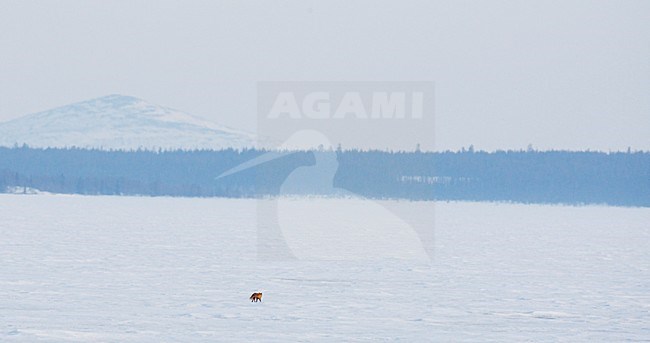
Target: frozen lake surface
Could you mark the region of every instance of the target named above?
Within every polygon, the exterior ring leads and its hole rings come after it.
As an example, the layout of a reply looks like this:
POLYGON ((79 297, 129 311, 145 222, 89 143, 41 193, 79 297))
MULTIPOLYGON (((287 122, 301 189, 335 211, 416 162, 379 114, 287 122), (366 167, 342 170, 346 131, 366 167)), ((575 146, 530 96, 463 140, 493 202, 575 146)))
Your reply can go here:
MULTIPOLYGON (((400 224, 377 215, 375 202, 347 199, 292 199, 281 210, 280 226, 297 222, 315 232, 284 231, 286 241, 261 240, 272 252, 274 244, 286 244, 298 259, 266 259, 258 256, 257 200, 69 196, 61 195, 0 195, 0 342, 108 342, 395 341, 637 341, 650 340, 650 208, 582 207, 473 203, 436 203, 432 260, 427 257, 417 235, 407 231, 390 232, 400 224), (255 291, 264 292, 263 303, 250 303, 248 296, 255 291), (313 221, 315 208, 328 215, 313 221), (362 237, 368 237, 368 245, 358 245, 362 237)), ((390 202, 383 205, 405 209, 412 221, 430 214, 431 202, 390 202)))

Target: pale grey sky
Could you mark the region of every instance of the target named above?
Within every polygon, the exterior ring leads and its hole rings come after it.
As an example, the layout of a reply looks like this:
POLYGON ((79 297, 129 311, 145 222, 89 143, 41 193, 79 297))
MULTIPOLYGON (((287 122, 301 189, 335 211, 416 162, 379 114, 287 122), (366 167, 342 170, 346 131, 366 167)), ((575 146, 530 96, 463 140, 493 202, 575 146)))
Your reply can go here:
POLYGON ((434 81, 436 86, 436 142, 438 149, 454 149, 472 144, 481 149, 524 148, 531 142, 537 148, 617 150, 628 147, 650 150, 650 1, 302 1, 12 1, 0 0, 0 121, 78 101, 114 93, 130 95, 210 119, 221 124, 254 131, 256 122, 256 85, 258 81, 434 81))

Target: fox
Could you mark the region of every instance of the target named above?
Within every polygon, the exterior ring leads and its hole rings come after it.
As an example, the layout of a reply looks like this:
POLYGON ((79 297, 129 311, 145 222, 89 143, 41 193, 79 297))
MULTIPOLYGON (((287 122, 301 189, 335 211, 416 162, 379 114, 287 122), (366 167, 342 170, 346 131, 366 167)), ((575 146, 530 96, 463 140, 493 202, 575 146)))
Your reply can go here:
POLYGON ((261 303, 262 299, 262 294, 261 292, 259 293, 254 293, 250 296, 251 302, 257 302, 259 300, 261 303))

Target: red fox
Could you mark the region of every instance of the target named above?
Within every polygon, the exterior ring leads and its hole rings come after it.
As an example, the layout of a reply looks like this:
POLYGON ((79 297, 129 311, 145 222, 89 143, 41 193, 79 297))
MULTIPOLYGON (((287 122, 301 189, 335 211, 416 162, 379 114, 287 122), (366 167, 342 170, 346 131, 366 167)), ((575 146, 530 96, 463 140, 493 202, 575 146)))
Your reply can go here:
POLYGON ((261 292, 259 293, 254 293, 250 296, 249 300, 250 298, 252 302, 257 302, 259 300, 261 303, 262 299, 262 294, 261 292))

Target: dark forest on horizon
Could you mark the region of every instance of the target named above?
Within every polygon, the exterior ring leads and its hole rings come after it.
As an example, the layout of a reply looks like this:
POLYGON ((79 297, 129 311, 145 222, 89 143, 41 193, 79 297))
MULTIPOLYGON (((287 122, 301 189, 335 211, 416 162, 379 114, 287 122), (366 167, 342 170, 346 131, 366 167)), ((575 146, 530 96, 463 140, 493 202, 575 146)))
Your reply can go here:
POLYGON ((650 206, 650 152, 537 151, 533 150, 488 152, 469 150, 438 152, 410 152, 335 150, 296 151, 280 153, 254 149, 237 150, 113 151, 66 148, 37 149, 24 147, 0 148, 0 192, 18 192, 29 189, 57 193, 95 195, 128 195, 206 197, 257 197, 283 195, 359 196, 377 199, 502 201, 526 203, 601 204, 627 206, 650 206), (267 162, 221 177, 222 173, 257 158, 267 162))

